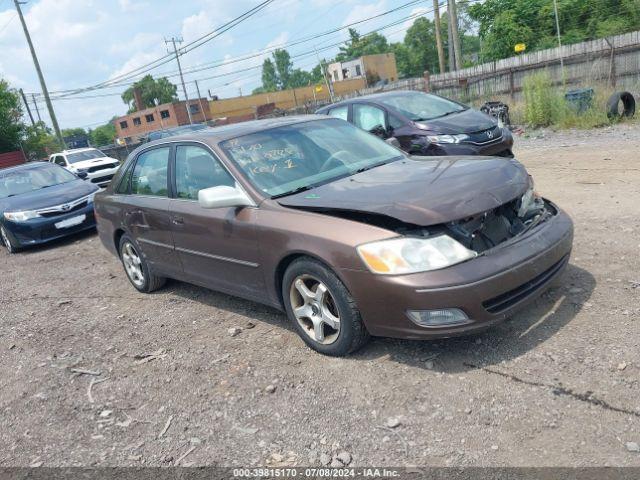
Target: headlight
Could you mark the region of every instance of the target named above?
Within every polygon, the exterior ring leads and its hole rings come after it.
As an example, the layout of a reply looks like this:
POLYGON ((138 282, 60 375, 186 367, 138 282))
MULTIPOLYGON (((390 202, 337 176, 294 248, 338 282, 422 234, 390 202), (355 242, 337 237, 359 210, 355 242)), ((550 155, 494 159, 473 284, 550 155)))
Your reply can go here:
POLYGON ((477 253, 468 249, 458 242, 447 235, 440 235, 430 238, 414 238, 404 237, 364 244, 357 247, 358 253, 366 265, 373 273, 382 274, 405 274, 429 271, 440 269, 474 258, 477 253))
POLYGON ((437 135, 427 136, 428 140, 432 143, 447 144, 452 144, 459 143, 466 140, 470 138, 467 134, 459 134, 457 135, 437 135))
POLYGON ((8 220, 16 222, 23 222, 33 218, 39 217, 36 211, 18 211, 16 212, 4 212, 4 217, 8 220))

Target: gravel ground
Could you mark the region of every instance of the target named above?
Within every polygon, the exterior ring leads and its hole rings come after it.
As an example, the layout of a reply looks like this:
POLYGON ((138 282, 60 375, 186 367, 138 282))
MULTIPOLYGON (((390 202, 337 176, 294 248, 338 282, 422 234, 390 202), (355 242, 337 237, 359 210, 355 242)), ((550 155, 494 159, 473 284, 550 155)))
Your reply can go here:
POLYGON ((640 397, 637 392, 640 369, 640 263, 638 256, 640 225, 640 126, 624 126, 589 132, 538 132, 517 140, 516 154, 535 177, 538 190, 570 212, 576 225, 574 256, 564 276, 530 308, 496 328, 477 336, 433 342, 376 339, 359 353, 344 359, 322 357, 306 348, 279 311, 175 281, 153 295, 138 294, 129 284, 118 261, 104 250, 92 233, 12 256, 0 249, 3 273, 0 301, 0 445, 0 466, 185 465, 363 465, 640 466, 640 397))

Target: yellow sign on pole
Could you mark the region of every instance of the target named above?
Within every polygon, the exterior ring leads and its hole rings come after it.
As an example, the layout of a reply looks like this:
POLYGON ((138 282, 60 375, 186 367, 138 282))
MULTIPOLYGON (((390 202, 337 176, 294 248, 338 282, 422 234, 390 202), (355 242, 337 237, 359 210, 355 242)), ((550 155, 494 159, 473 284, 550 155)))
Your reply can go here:
POLYGON ((315 91, 318 93, 322 92, 323 90, 323 86, 321 85, 316 85, 315 87, 315 91))
POLYGON ((526 50, 526 44, 522 43, 519 43, 514 46, 514 49, 516 53, 520 53, 526 50))

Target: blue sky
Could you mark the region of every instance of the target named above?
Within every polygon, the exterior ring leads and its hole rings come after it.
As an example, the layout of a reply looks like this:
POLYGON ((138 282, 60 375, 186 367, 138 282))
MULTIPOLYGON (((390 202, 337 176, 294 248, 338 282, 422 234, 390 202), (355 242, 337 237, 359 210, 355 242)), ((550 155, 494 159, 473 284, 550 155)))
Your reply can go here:
MULTIPOLYGON (((258 4, 260 0, 29 0, 23 10, 50 92, 55 92, 94 85, 141 66, 167 54, 164 37, 182 36, 186 42, 193 40, 258 4)), ((181 57, 183 69, 187 70, 251 54, 368 18, 404 4, 410 0, 275 0, 268 7, 223 35, 181 57)), ((16 88, 23 88, 25 92, 40 92, 38 80, 12 0, 0 0, 0 76, 16 88)), ((259 67, 266 55, 262 54, 246 60, 187 74, 185 78, 190 99, 196 96, 193 80, 197 80, 203 97, 208 90, 221 97, 230 97, 248 93, 261 84, 259 67)), ((119 86, 81 94, 101 97, 55 100, 54 105, 61 128, 96 126, 109 120, 112 116, 124 114, 127 107, 118 96, 127 86, 119 86)), ((402 19, 410 15, 431 11, 433 0, 425 0, 394 13, 360 24, 358 30, 364 33, 402 19)), ((287 48, 292 55, 310 53, 316 47, 321 50, 320 55, 329 58, 337 53, 337 46, 326 50, 321 48, 346 40, 346 29, 316 40, 287 48)), ((392 41, 400 41, 412 21, 404 21, 381 31, 392 41)), ((294 59, 294 67, 311 69, 317 62, 314 54, 294 59)), ((174 75, 177 68, 174 60, 152 71, 153 76, 174 75)), ((44 121, 50 122, 44 103, 38 103, 44 121)), ((178 77, 171 77, 171 81, 179 85, 178 77)), ((181 87, 178 95, 183 98, 181 87)))

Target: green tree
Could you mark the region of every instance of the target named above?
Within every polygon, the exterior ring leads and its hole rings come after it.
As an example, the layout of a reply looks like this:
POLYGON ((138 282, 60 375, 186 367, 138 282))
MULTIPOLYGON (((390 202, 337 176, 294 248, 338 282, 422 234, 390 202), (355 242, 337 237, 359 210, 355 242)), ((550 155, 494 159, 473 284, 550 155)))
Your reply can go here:
POLYGON ((116 131, 114 123, 111 121, 104 125, 97 127, 89 132, 91 144, 97 147, 106 145, 113 144, 116 137, 116 131))
POLYGON ((279 90, 290 88, 290 83, 293 65, 290 59, 290 54, 285 49, 276 49, 273 53, 274 62, 277 75, 277 85, 279 90))
MULTIPOLYGON (((527 43, 527 51, 553 47, 557 45, 555 19, 553 0, 486 0, 469 6, 466 11, 470 19, 478 23, 478 30, 483 42, 483 60, 494 60, 514 55, 513 47, 517 43, 527 43)), ((640 0, 557 0, 562 44, 569 44, 640 29, 640 0)))
POLYGON ((62 133, 63 137, 76 136, 83 135, 87 135, 87 132, 82 128, 71 128, 69 129, 62 129, 62 133))
POLYGON ((134 95, 134 89, 138 88, 140 92, 143 108, 150 108, 165 103, 173 102, 178 100, 177 93, 177 87, 164 77, 155 80, 150 74, 145 76, 123 92, 121 96, 122 100, 129 106, 129 113, 136 111, 134 95))
POLYGON ((274 62, 268 58, 264 60, 262 70, 262 88, 264 92, 269 92, 277 90, 278 86, 278 79, 274 62))
POLYGON ((22 116, 22 109, 18 92, 10 88, 9 84, 4 80, 0 79, 0 153, 2 153, 19 150, 21 138, 23 136, 25 127, 21 120, 22 116))
POLYGON ((45 159, 51 154, 59 151, 63 148, 59 143, 56 137, 46 125, 44 122, 37 122, 35 126, 29 126, 25 127, 25 133, 22 145, 24 152, 30 160, 40 160, 45 159))
POLYGON ((407 75, 412 76, 421 76, 426 69, 434 72, 438 71, 438 61, 435 36, 435 23, 424 17, 418 17, 405 34, 404 43, 408 51, 408 58, 409 62, 407 75))
POLYGON ((340 51, 336 56, 335 60, 342 62, 354 59, 366 55, 386 53, 390 52, 390 47, 386 38, 382 35, 376 32, 362 36, 353 28, 349 28, 349 38, 344 46, 340 46, 340 51))

